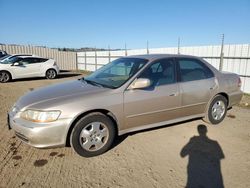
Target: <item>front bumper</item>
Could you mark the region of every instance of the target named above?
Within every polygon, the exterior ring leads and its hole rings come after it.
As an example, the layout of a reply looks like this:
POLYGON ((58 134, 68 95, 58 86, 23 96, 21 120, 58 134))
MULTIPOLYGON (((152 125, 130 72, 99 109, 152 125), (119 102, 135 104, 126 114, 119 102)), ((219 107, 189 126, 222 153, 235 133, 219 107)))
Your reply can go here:
POLYGON ((27 121, 18 117, 16 118, 9 113, 8 116, 8 122, 9 128, 14 130, 17 137, 21 139, 24 142, 34 147, 41 148, 47 148, 54 147, 65 146, 68 128, 70 124, 71 120, 69 119, 58 119, 57 121, 48 123, 38 123, 27 121))

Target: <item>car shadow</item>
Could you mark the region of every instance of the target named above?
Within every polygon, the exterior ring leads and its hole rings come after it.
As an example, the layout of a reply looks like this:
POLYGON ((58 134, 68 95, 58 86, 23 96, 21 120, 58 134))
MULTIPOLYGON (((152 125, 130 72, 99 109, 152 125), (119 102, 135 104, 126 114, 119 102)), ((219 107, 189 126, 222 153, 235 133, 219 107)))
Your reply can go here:
POLYGON ((175 123, 164 125, 163 125, 159 127, 150 128, 136 131, 128 133, 125 134, 120 136, 116 136, 115 140, 112 146, 111 147, 112 150, 114 148, 123 142, 127 137, 135 135, 141 133, 155 130, 162 129, 168 127, 180 125, 184 123, 190 122, 196 120, 201 119, 199 118, 196 118, 188 120, 175 123))
POLYGON ((225 158, 223 151, 218 142, 210 139, 207 135, 207 126, 201 124, 196 127, 200 136, 193 136, 189 141, 182 149, 180 152, 180 156, 183 158, 187 156, 189 157, 188 161, 187 170, 187 179, 186 188, 200 187, 204 188, 209 187, 223 188, 224 187, 220 161, 225 158))
POLYGON ((192 118, 194 119, 184 120, 186 121, 181 121, 176 123, 168 124, 157 127, 150 128, 136 131, 128 133, 126 133, 130 136, 140 133, 151 131, 161 129, 165 129, 163 128, 169 127, 181 125, 181 124, 190 122, 201 119, 202 118, 192 118))
POLYGON ((123 142, 129 135, 127 134, 123 134, 125 135, 117 136, 116 137, 110 149, 113 149, 114 148, 123 142))
MULTIPOLYGON (((83 74, 77 73, 66 71, 62 71, 64 72, 60 72, 54 80, 61 79, 65 78, 79 76, 83 74)), ((25 78, 12 80, 11 82, 14 82, 27 81, 44 80, 49 80, 44 77, 34 77, 32 78, 25 78)))

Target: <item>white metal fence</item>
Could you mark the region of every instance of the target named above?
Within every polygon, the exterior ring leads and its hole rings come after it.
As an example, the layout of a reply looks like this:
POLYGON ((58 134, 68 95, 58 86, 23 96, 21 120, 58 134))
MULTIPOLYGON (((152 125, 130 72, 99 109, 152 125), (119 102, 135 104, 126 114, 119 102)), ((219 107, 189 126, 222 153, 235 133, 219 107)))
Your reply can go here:
MULTIPOLYGON (((104 65, 120 57, 128 55, 132 55, 147 54, 147 53, 154 54, 168 53, 169 54, 178 54, 178 47, 172 47, 170 48, 163 48, 141 49, 130 50, 110 51, 97 51, 81 52, 77 52, 77 57, 78 69, 83 70, 94 71, 104 65)), ((247 93, 250 93, 250 44, 236 44, 232 45, 224 45, 224 49, 223 64, 222 70, 236 73, 241 76, 242 84, 242 90, 247 93)), ((221 54, 221 45, 215 45, 213 46, 199 46, 183 47, 179 48, 180 53, 182 54, 199 56, 202 57, 219 70, 221 54)))
POLYGON ((70 52, 58 51, 57 49, 53 49, 42 47, 29 46, 13 45, 0 45, 0 50, 4 50, 5 51, 9 54, 31 54, 40 56, 46 58, 51 58, 55 60, 59 66, 61 70, 76 70, 77 68, 76 56, 76 52, 70 52))

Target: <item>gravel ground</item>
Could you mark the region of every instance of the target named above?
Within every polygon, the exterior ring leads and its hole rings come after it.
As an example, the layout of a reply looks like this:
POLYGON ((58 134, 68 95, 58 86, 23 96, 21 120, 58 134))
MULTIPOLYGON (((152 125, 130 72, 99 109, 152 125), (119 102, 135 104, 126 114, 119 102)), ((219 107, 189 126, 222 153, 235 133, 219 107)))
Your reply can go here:
MULTIPOLYGON (((241 105, 235 107, 229 111, 227 116, 221 124, 216 126, 209 125, 200 120, 189 121, 151 130, 140 132, 120 137, 112 149, 103 155, 92 158, 83 158, 79 156, 70 148, 40 149, 33 148, 23 143, 15 137, 13 131, 8 130, 6 124, 6 112, 20 96, 30 90, 54 83, 71 79, 75 79, 82 75, 70 74, 68 73, 55 80, 37 79, 20 80, 4 84, 0 84, 0 99, 1 103, 0 114, 0 187, 130 187, 171 187, 169 188, 191 186, 206 187, 222 187, 243 188, 250 187, 250 109, 241 105), (200 136, 197 131, 197 127, 200 127, 200 136), (203 131, 207 129, 207 136, 203 131)), ((245 96, 243 101, 250 104, 250 96, 245 96)))

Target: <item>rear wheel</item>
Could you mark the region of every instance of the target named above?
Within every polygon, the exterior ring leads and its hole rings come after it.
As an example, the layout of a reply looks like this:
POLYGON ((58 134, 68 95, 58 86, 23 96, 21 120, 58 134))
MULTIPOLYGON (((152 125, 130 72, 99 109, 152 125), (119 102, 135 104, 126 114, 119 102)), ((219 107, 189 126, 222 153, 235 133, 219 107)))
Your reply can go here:
POLYGON ((0 71, 0 81, 1 83, 5 83, 11 80, 11 76, 10 73, 9 73, 6 71, 0 71))
POLYGON ((80 119, 76 124, 72 131, 71 136, 71 145, 75 151, 77 153, 81 156, 87 157, 91 157, 102 154, 103 153, 107 151, 111 146, 114 140, 116 132, 115 133, 115 128, 114 124, 110 118, 101 113, 92 113, 80 119))
POLYGON ((206 119, 209 123, 214 124, 218 124, 223 121, 226 115, 227 111, 227 99, 223 96, 221 95, 217 95, 212 101, 210 104, 205 121, 206 119))
POLYGON ((52 79, 56 78, 57 74, 57 73, 54 69, 50 69, 46 71, 46 78, 48 79, 52 79))

